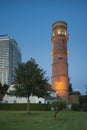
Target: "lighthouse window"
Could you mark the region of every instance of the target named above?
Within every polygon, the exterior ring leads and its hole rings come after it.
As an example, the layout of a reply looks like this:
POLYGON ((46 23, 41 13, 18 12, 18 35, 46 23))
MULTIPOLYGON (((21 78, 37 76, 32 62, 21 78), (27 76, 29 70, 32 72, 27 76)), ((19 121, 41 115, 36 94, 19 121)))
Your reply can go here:
POLYGON ((64 58, 62 57, 57 58, 60 59, 60 60, 64 58))

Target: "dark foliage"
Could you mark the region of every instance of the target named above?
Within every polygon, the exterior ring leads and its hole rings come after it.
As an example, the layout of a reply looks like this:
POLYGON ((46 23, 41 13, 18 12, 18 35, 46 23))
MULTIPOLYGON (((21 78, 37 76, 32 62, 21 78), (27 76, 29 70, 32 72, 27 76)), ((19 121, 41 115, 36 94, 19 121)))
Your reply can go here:
POLYGON ((84 105, 82 104, 87 103, 87 95, 83 95, 79 97, 79 101, 81 105, 84 105))
POLYGON ((80 111, 81 107, 81 105, 79 104, 73 103, 72 106, 72 110, 76 111, 80 111))
POLYGON ((72 92, 73 90, 72 85, 73 84, 69 83, 69 92, 72 92))
MULTIPOLYGON (((7 91, 9 87, 7 84, 2 85, 0 81, 0 97, 3 97, 7 91)), ((3 99, 1 98, 0 98, 1 101, 3 99)))
POLYGON ((87 112, 87 103, 84 103, 82 106, 83 111, 87 112))
POLYGON ((54 115, 55 119, 56 118, 58 113, 62 110, 66 108, 66 102, 63 100, 56 100, 52 102, 51 106, 55 112, 54 115))
MULTIPOLYGON (((15 110, 19 111, 17 110, 24 111, 27 109, 27 104, 25 103, 15 103, 13 104, 9 103, 11 104, 7 103, 2 103, 4 104, 0 104, 0 110, 15 110)), ((30 106, 30 110, 40 111, 43 110, 41 111, 46 111, 50 110, 50 104, 41 104, 31 103, 30 106)))
POLYGON ((47 86, 48 86, 48 82, 47 84, 48 79, 49 78, 45 77, 45 73, 47 73, 41 69, 35 61, 35 60, 31 58, 30 60, 25 63, 19 64, 19 65, 15 72, 15 83, 14 90, 9 92, 9 94, 14 95, 21 97, 27 97, 29 103, 29 98, 31 95, 35 95, 39 97, 42 97, 46 95, 47 93, 46 85, 47 86))

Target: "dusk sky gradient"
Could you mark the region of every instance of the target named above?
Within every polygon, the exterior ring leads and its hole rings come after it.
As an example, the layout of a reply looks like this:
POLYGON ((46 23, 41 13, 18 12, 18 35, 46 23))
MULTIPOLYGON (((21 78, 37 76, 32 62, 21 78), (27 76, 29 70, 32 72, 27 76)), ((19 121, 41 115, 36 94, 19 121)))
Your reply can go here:
POLYGON ((52 67, 51 69, 52 59, 51 55, 52 47, 51 37, 52 31, 52 24, 57 21, 63 21, 67 22, 68 26, 69 41, 67 42, 68 46, 69 54, 68 60, 69 68, 69 76, 71 80, 72 85, 74 92, 77 88, 83 94, 85 94, 86 89, 85 88, 87 85, 87 33, 87 0, 0 0, 0 35, 8 34, 11 37, 15 39, 18 43, 19 48, 21 49, 22 57, 22 61, 24 62, 28 61, 31 57, 35 59, 35 60, 39 65, 42 68, 46 71, 46 76, 50 77, 49 78, 49 82, 51 83, 52 67))

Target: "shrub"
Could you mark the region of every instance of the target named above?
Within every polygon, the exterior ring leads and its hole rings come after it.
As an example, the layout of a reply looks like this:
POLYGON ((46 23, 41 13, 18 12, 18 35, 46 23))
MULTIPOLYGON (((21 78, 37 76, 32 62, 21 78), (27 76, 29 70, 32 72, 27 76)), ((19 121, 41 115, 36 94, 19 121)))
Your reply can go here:
POLYGON ((82 95, 84 96, 80 96, 79 101, 81 105, 84 105, 82 104, 87 103, 87 95, 82 95))
POLYGON ((63 100, 55 100, 51 103, 51 107, 53 107, 55 111, 55 109, 60 109, 61 110, 65 108, 66 108, 66 102, 63 100))
POLYGON ((83 111, 87 112, 87 103, 85 103, 82 105, 83 111))
POLYGON ((51 105, 51 106, 55 112, 54 115, 55 119, 57 116, 58 112, 66 108, 66 102, 63 100, 56 100, 52 102, 51 105))
POLYGON ((81 106, 80 105, 80 104, 73 103, 72 106, 72 110, 76 111, 80 111, 81 106))

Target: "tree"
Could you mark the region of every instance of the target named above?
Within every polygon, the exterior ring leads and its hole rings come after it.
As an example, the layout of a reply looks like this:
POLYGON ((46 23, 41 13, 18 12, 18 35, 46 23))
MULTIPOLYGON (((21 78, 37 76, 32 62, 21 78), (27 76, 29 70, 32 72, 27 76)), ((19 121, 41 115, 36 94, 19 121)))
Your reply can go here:
POLYGON ((2 92, 2 85, 0 81, 0 101, 1 101, 3 97, 2 92))
POLYGON ((9 94, 14 95, 21 97, 26 97, 27 99, 27 111, 29 111, 29 98, 31 95, 35 95, 39 97, 42 97, 47 94, 47 90, 46 89, 48 79, 49 78, 45 77, 45 73, 47 72, 43 71, 44 70, 40 68, 33 58, 30 59, 30 60, 25 63, 22 63, 18 65, 18 67, 15 72, 15 81, 14 90, 9 92, 9 94))
POLYGON ((55 112, 54 114, 54 118, 56 118, 58 113, 62 110, 66 108, 66 102, 64 100, 58 99, 56 100, 51 103, 51 108, 52 106, 55 112))
POLYGON ((0 81, 0 98, 1 96, 0 100, 2 100, 2 99, 9 87, 7 84, 2 85, 0 81))
POLYGON ((72 85, 73 84, 69 83, 69 92, 72 92, 73 90, 72 85))
POLYGON ((9 87, 7 84, 2 85, 0 81, 0 94, 4 96, 9 87))
POLYGON ((69 77, 69 92, 73 92, 72 83, 70 81, 71 79, 69 77))

